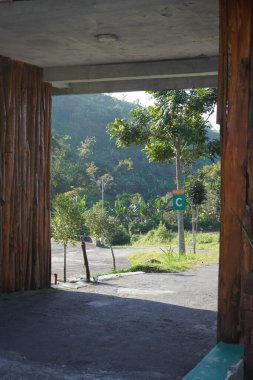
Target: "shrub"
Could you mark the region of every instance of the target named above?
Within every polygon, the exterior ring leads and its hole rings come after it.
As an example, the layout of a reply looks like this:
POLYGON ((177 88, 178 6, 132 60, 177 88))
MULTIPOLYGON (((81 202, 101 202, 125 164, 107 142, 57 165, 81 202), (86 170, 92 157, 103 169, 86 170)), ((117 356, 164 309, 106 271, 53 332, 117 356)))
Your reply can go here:
POLYGON ((139 236, 140 235, 134 234, 132 235, 130 240, 131 244, 135 243, 137 240, 138 242, 139 236))
POLYGON ((164 224, 160 223, 157 229, 151 230, 145 235, 141 235, 137 240, 135 237, 133 243, 137 243, 135 244, 139 246, 142 245, 151 245, 168 244, 171 242, 174 237, 175 233, 174 234, 171 230, 167 230, 166 226, 164 224))
POLYGON ((172 239, 170 231, 168 231, 165 225, 161 222, 160 223, 157 229, 155 230, 154 231, 154 240, 158 242, 172 241, 170 240, 172 239))
POLYGON ((199 234, 197 237, 197 242, 201 244, 218 243, 219 241, 219 235, 217 234, 213 234, 209 233, 211 234, 199 234))
POLYGON ((113 236, 112 243, 112 245, 123 245, 130 244, 130 236, 127 231, 125 227, 121 225, 120 225, 116 232, 113 236))

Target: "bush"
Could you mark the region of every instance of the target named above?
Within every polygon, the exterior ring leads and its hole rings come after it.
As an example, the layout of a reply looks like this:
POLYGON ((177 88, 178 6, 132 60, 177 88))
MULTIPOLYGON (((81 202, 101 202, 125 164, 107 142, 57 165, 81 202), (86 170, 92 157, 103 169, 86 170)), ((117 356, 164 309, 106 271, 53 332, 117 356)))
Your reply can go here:
POLYGON ((134 234, 132 235, 130 240, 131 244, 135 243, 137 240, 138 242, 139 236, 140 235, 134 234))
POLYGON ((212 233, 206 234, 201 234, 201 233, 197 235, 197 243, 203 244, 218 243, 219 241, 219 235, 217 234, 210 234, 212 233))
POLYGON ((160 222, 159 226, 155 229, 150 231, 145 235, 141 235, 137 240, 136 237, 133 243, 135 243, 139 246, 141 245, 145 246, 146 245, 151 245, 168 244, 171 242, 174 237, 175 233, 169 230, 167 230, 166 226, 160 222))
POLYGON ((112 241, 112 245, 123 245, 130 244, 130 236, 127 231, 125 227, 121 225, 117 230, 113 237, 112 241))
POLYGON ((172 237, 170 231, 168 231, 165 225, 161 222, 160 223, 157 229, 155 230, 154 231, 154 240, 158 242, 164 242, 171 241, 172 237))
POLYGON ((131 232, 131 234, 144 234, 148 232, 154 227, 154 223, 152 220, 148 220, 141 222, 140 221, 138 218, 133 218, 129 223, 129 229, 131 232))

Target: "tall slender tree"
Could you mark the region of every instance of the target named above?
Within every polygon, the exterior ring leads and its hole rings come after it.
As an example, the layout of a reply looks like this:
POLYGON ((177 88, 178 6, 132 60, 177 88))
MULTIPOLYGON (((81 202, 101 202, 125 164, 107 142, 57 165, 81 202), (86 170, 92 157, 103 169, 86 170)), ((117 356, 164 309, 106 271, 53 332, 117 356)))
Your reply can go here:
POLYGON ((187 194, 190 202, 192 214, 192 234, 193 252, 196 253, 196 245, 197 231, 199 215, 199 209, 201 205, 205 202, 206 198, 206 189, 202 181, 200 181, 198 177, 192 176, 188 178, 186 185, 187 194))
POLYGON ((63 244, 64 252, 64 268, 63 272, 64 282, 66 282, 67 274, 66 275, 67 267, 67 247, 70 243, 74 245, 76 244, 76 238, 80 233, 84 221, 83 217, 83 213, 85 209, 85 198, 80 198, 77 191, 72 190, 71 192, 56 195, 52 203, 53 208, 51 222, 52 236, 55 241, 63 244))
MULTIPOLYGON (((151 162, 161 162, 170 163, 174 162, 176 167, 176 186, 178 190, 184 186, 184 169, 186 165, 190 165, 197 159, 206 157, 213 158, 217 153, 219 145, 217 141, 210 141, 208 134, 208 129, 211 125, 208 121, 209 116, 213 113, 216 100, 216 89, 196 89, 192 90, 177 90, 159 91, 151 92, 154 98, 155 104, 147 108, 138 107, 133 110, 130 120, 116 118, 113 123, 108 126, 108 130, 111 137, 116 139, 117 146, 122 147, 126 147, 132 144, 141 145, 146 153, 151 162)), ((177 211, 178 229, 178 244, 179 254, 185 253, 184 224, 183 211, 177 211)))
POLYGON ((102 204, 99 201, 97 204, 93 205, 93 207, 85 212, 84 215, 86 225, 89 229, 92 236, 97 239, 97 240, 101 238, 108 243, 111 251, 113 263, 113 270, 116 270, 116 262, 114 252, 112 245, 113 237, 118 229, 119 228, 117 218, 114 217, 108 214, 107 210, 104 208, 102 208, 102 204))

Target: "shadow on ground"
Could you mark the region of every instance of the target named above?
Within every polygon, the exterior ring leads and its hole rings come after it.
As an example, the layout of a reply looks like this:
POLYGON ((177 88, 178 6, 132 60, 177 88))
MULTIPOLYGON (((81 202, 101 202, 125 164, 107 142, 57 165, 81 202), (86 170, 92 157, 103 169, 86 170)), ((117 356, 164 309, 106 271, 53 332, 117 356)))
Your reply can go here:
POLYGON ((189 308, 158 302, 83 292, 48 290, 0 298, 0 379, 138 379, 181 379, 209 350, 215 343, 215 330, 216 312, 189 308))

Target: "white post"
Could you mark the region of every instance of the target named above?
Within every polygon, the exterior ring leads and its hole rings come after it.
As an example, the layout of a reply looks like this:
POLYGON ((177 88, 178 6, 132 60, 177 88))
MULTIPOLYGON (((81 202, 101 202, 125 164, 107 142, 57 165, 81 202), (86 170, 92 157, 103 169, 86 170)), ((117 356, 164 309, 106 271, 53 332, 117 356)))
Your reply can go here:
POLYGON ((103 182, 101 182, 102 196, 102 211, 104 208, 104 181, 102 177, 101 181, 103 182))

